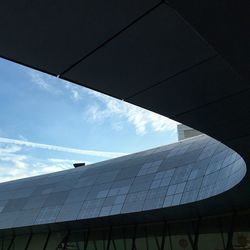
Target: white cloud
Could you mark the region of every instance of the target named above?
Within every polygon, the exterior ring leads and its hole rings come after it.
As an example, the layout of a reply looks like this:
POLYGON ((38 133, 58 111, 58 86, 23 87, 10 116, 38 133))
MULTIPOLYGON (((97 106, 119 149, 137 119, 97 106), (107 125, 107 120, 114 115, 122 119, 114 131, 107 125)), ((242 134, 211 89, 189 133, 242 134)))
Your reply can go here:
MULTIPOLYGON (((12 145, 0 144, 0 182, 8 181, 22 178, 55 172, 73 168, 73 163, 79 162, 78 160, 62 159, 54 158, 50 158, 47 160, 35 158, 31 157, 32 156, 22 154, 23 147, 19 145, 12 145)), ((84 161, 86 164, 90 164, 90 162, 84 161)))
POLYGON ((41 162, 37 162, 33 164, 33 168, 31 172, 31 176, 40 175, 45 174, 52 173, 56 172, 73 168, 73 166, 67 163, 62 163, 62 162, 59 164, 54 164, 41 162))
POLYGON ((24 141, 28 141, 28 139, 22 135, 21 134, 17 137, 21 140, 24 141))
MULTIPOLYGON (((58 146, 46 144, 37 143, 26 141, 12 139, 1 137, 0 138, 0 143, 10 144, 21 145, 29 147, 36 148, 52 150, 68 153, 83 155, 87 155, 101 157, 113 158, 121 156, 126 155, 125 153, 111 152, 103 151, 91 150, 87 150, 72 148, 70 148, 58 146)), ((7 149, 2 149, 5 150, 7 149)))
POLYGON ((83 160, 79 161, 81 160, 66 159, 50 158, 49 157, 48 161, 53 163, 62 164, 67 164, 72 167, 74 163, 83 163, 84 161, 85 165, 88 165, 92 163, 92 162, 87 161, 83 160))
POLYGON ((46 144, 34 143, 32 142, 19 140, 6 138, 0 137, 0 143, 10 144, 21 145, 29 147, 36 148, 51 150, 63 152, 76 154, 83 155, 87 155, 92 156, 109 158, 113 158, 125 155, 125 153, 111 152, 102 151, 90 150, 86 150, 71 148, 58 146, 46 144))
POLYGON ((27 159, 27 157, 22 155, 21 156, 19 155, 11 154, 13 155, 2 157, 1 160, 3 162, 5 162, 11 166, 10 170, 15 169, 27 169, 28 165, 28 163, 24 161, 28 160, 27 159))
POLYGON ((110 118, 112 128, 119 131, 125 127, 122 122, 126 121, 134 126, 137 134, 140 135, 146 134, 150 129, 156 132, 163 132, 167 131, 172 132, 176 132, 176 126, 178 123, 170 119, 152 112, 146 110, 136 106, 92 90, 87 89, 83 87, 57 78, 52 76, 46 75, 42 73, 32 70, 28 70, 28 74, 31 78, 31 81, 38 85, 41 88, 54 94, 58 94, 62 95, 66 93, 73 101, 78 101, 83 100, 87 93, 90 96, 94 97, 93 104, 90 105, 85 113, 90 121, 98 121, 100 122, 110 118), (121 118, 124 121, 116 121, 121 118), (64 87, 65 91, 62 90, 64 87))
POLYGON ((42 77, 41 73, 37 72, 33 70, 27 70, 27 72, 31 79, 31 81, 39 87, 45 90, 50 91, 52 90, 51 85, 42 77))
POLYGON ((21 147, 16 145, 13 145, 5 147, 0 147, 0 152, 1 156, 2 154, 7 155, 13 153, 19 152, 21 149, 21 147))
MULTIPOLYGON (((40 175, 45 174, 52 173, 73 168, 73 163, 79 163, 79 160, 62 159, 54 158, 49 158, 47 162, 37 162, 32 165, 32 169, 31 174, 32 176, 36 175, 40 175)), ((91 164, 91 162, 85 161, 84 161, 86 165, 91 164)))
MULTIPOLYGON (((146 110, 131 104, 116 99, 102 94, 94 91, 89 91, 89 95, 94 95, 101 103, 102 105, 96 103, 88 107, 86 113, 90 120, 95 121, 102 121, 106 119, 111 119, 115 116, 120 119, 124 119, 134 126, 137 134, 142 135, 146 133, 150 127, 153 131, 160 132, 167 131, 172 132, 176 131, 177 122, 165 117, 152 112, 146 110)), ((121 121, 120 123, 115 122, 112 126, 114 128, 122 129, 121 121)))
MULTIPOLYGON (((84 150, 71 148, 61 147, 53 145, 35 143, 27 141, 17 140, 6 138, 0 137, 0 182, 23 178, 26 177, 43 174, 55 172, 67 169, 73 168, 73 163, 79 163, 79 160, 63 159, 54 158, 44 159, 39 159, 23 153, 25 148, 25 147, 29 147, 42 149, 53 150, 62 152, 71 153, 82 155, 86 155, 98 157, 111 158, 117 157, 125 155, 124 153, 111 152, 88 150, 84 150)), ((82 160, 81 162, 85 162, 85 164, 91 164, 91 162, 82 160)))
POLYGON ((53 158, 49 158, 48 160, 49 162, 58 163, 71 163, 69 164, 73 163, 77 163, 81 162, 77 160, 63 159, 53 158))
POLYGON ((80 91, 80 88, 85 89, 82 87, 80 87, 72 83, 71 83, 61 80, 61 82, 66 90, 69 91, 71 99, 75 101, 78 101, 82 99, 82 91, 80 91))
POLYGON ((2 129, 0 127, 0 136, 6 136, 6 135, 2 129))
POLYGON ((30 176, 29 165, 27 162, 28 158, 28 156, 21 154, 22 147, 15 145, 0 145, 0 181, 7 181, 19 178, 23 178, 29 176, 30 176))
POLYGON ((74 84, 53 76, 47 75, 43 73, 29 69, 28 71, 27 69, 27 73, 33 83, 37 85, 40 88, 51 93, 51 94, 60 95, 66 94, 69 95, 72 100, 77 101, 81 100, 82 98, 83 93, 85 89, 84 88, 74 84), (61 90, 64 88, 66 91, 61 90))

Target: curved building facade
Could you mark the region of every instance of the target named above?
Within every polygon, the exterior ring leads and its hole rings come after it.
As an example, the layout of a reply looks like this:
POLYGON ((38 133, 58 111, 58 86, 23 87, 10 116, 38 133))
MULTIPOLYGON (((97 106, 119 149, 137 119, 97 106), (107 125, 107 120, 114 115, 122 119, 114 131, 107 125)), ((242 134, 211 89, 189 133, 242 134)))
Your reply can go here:
POLYGON ((4 183, 0 184, 0 197, 1 203, 0 224, 2 229, 78 220, 82 220, 138 212, 142 214, 155 209, 164 209, 209 198, 221 194, 237 185, 243 178, 246 172, 246 167, 242 158, 232 150, 215 140, 203 135, 198 137, 173 144, 99 163, 70 170, 4 183))
MULTIPOLYGON (((138 249, 146 249, 142 247, 147 243, 153 245, 148 249, 154 249, 155 242, 150 239, 156 237, 159 245, 162 237, 162 231, 158 229, 166 227, 163 222, 181 219, 193 211, 192 204, 207 199, 209 206, 217 205, 212 198, 216 196, 220 197, 225 192, 231 192, 244 177, 246 172, 246 166, 244 160, 235 152, 221 143, 205 135, 201 135, 177 143, 98 163, 60 172, 8 182, 0 184, 0 200, 1 204, 0 223, 1 229, 7 233, 8 237, 3 239, 3 249, 25 249, 27 244, 27 249, 64 249, 85 249, 86 243, 85 234, 90 234, 89 229, 93 230, 91 238, 87 240, 89 245, 88 249, 94 249, 93 237, 97 237, 98 245, 103 239, 108 245, 108 240, 101 237, 100 232, 110 235, 112 231, 113 246, 108 247, 115 250, 123 239, 128 241, 127 245, 132 244, 129 235, 136 233, 134 245, 138 249), (128 235, 123 237, 115 234, 117 230, 126 230, 128 235), (25 227, 30 232, 36 231, 39 233, 22 233, 25 227), (149 237, 146 241, 145 230, 149 231, 149 237), (175 211, 175 207, 181 207, 182 212, 175 211), (107 224, 114 225, 110 228, 104 230, 107 224), (23 247, 17 242, 23 241, 23 247), (67 231, 75 233, 68 235, 67 231), (47 234, 52 231, 52 236, 47 234), (80 237, 81 229, 83 235, 80 237), (188 207, 183 206, 188 203, 188 207), (119 243, 115 243, 115 238, 119 243)), ((181 245, 191 247, 189 238, 184 233, 188 233, 181 229, 177 238, 175 231, 172 232, 174 238, 180 239, 172 249, 182 249, 181 245)), ((180 223, 172 224, 178 228, 180 223)), ((107 249, 101 247, 95 249, 107 249)))

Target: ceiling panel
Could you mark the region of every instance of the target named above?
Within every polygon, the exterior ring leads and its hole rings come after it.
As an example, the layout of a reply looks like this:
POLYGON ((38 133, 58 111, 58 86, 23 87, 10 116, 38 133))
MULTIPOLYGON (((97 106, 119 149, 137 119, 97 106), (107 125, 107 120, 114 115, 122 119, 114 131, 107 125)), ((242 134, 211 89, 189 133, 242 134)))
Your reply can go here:
POLYGON ((0 47, 0 56, 55 75, 59 74, 74 63, 125 27, 141 15, 142 15, 158 3, 158 0, 112 0, 106 1, 90 0, 86 1, 76 0, 72 1, 60 0, 48 1, 50 0, 37 1, 16 0, 12 1, 0 1, 0 28, 1 32, 0 47))
POLYGON ((115 96, 124 99, 156 83, 187 69, 200 62, 216 55, 216 53, 173 9, 169 8, 166 4, 162 4, 140 20, 127 30, 122 33, 103 47, 62 76, 67 79, 115 96))
POLYGON ((181 114, 218 100, 225 97, 244 90, 248 89, 249 87, 248 83, 239 76, 219 55, 217 57, 207 61, 185 72, 184 72, 138 94, 126 99, 127 101, 153 111, 169 117, 173 117, 179 114, 181 114))
POLYGON ((249 118, 250 114, 250 105, 249 101, 250 97, 250 91, 249 89, 239 93, 235 95, 210 104, 204 106, 182 114, 174 117, 175 119, 181 122, 204 132, 230 146, 230 141, 237 139, 240 147, 240 140, 246 136, 250 135, 249 128, 250 130, 250 122, 249 118))
POLYGON ((187 1, 183 0, 169 0, 169 4, 179 12, 219 53, 224 58, 243 76, 250 81, 250 31, 249 27, 250 19, 250 0, 245 0, 236 1, 234 0, 219 0, 221 1, 213 0, 191 0, 187 1))

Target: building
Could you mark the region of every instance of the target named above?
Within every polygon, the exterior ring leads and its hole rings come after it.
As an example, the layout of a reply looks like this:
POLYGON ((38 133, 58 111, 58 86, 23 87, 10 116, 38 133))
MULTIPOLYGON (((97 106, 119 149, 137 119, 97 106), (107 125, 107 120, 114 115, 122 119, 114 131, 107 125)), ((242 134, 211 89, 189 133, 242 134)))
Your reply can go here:
POLYGON ((53 2, 46 0, 40 2, 15 0, 0 2, 0 55, 5 58, 113 96, 169 117, 210 136, 202 135, 167 146, 100 163, 63 172, 0 184, 0 219, 1 249, 158 249, 184 250, 195 249, 209 250, 216 249, 249 249, 250 235, 249 211, 250 207, 250 178, 248 173, 250 140, 249 132, 250 66, 250 4, 249 0, 233 1, 224 0, 220 1, 173 0, 165 1, 148 0, 76 1, 71 2, 64 0, 53 2))
MULTIPOLYGON (((46 175, 38 176, 0 184, 1 200, 0 226, 3 232, 14 228, 15 235, 11 230, 3 240, 3 249, 10 246, 10 249, 51 249, 85 249, 87 243, 88 249, 124 249, 124 243, 130 250, 133 244, 138 249, 146 249, 147 243, 150 249, 158 249, 157 244, 162 245, 163 238, 166 250, 172 244, 172 249, 190 249, 193 242, 189 240, 188 232, 192 235, 193 240, 199 236, 198 249, 219 249, 224 246, 220 231, 215 231, 214 224, 216 219, 203 216, 212 208, 203 206, 210 203, 208 198, 213 198, 213 203, 217 205, 217 213, 227 210, 228 203, 222 194, 226 191, 230 190, 242 180, 246 172, 246 166, 244 161, 237 153, 215 140, 205 135, 201 135, 181 142, 90 165, 46 175), (194 205, 199 218, 192 218, 194 205), (195 228, 199 225, 199 234, 195 236, 195 228), (186 217, 191 219, 186 221, 186 217), (176 219, 181 221, 176 223, 176 219)), ((216 222, 216 227, 220 225, 226 242, 227 232, 230 228, 231 214, 223 215, 221 225, 216 222)), ((232 241, 235 247, 238 243, 238 233, 232 241)), ((245 233, 239 233, 247 237, 245 233)))
POLYGON ((182 140, 196 136, 201 135, 201 132, 198 131, 191 128, 187 126, 182 124, 178 124, 177 126, 177 130, 178 138, 179 141, 182 140))

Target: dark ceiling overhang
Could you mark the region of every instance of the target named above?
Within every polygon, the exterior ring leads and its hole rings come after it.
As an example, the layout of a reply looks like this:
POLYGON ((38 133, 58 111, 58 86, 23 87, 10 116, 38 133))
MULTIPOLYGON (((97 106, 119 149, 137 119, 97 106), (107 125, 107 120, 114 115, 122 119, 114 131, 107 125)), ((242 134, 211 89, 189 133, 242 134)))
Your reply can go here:
POLYGON ((246 0, 237 1, 233 0, 210 1, 206 0, 196 0, 188 1, 180 0, 162 1, 154 0, 134 1, 114 0, 103 2, 94 0, 90 1, 31 1, 4 1, 0 3, 0 28, 1 32, 0 47, 0 55, 5 58, 108 94, 127 101, 172 118, 198 129, 220 140, 233 147, 244 156, 248 155, 248 142, 250 123, 248 116, 249 109, 250 61, 250 31, 249 27, 250 19, 250 2, 246 0))

